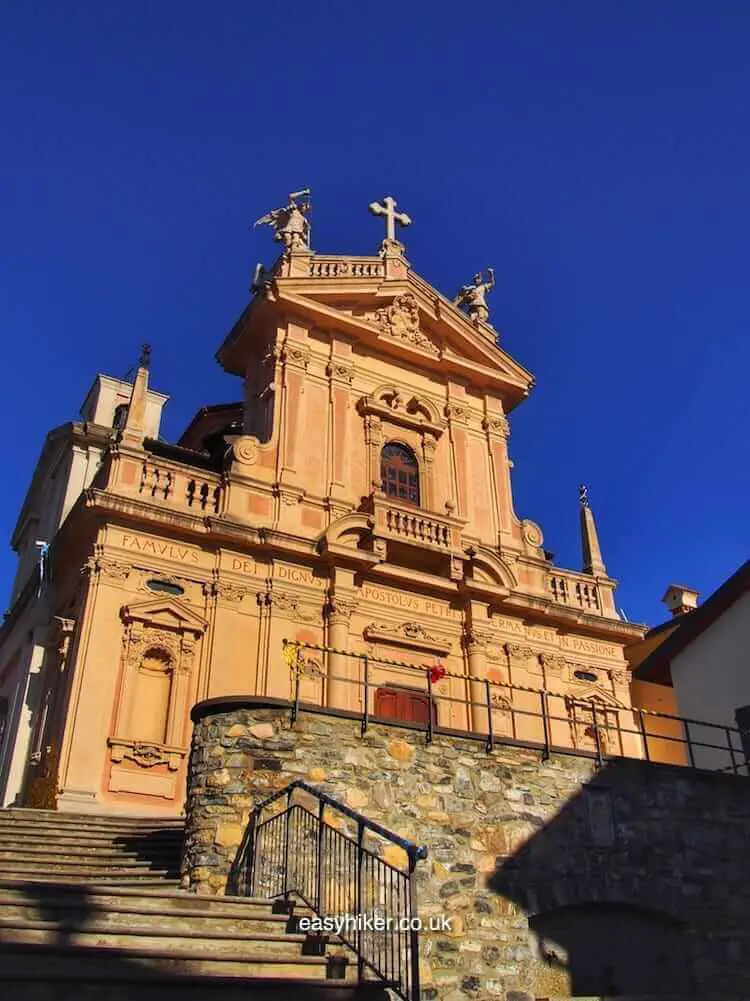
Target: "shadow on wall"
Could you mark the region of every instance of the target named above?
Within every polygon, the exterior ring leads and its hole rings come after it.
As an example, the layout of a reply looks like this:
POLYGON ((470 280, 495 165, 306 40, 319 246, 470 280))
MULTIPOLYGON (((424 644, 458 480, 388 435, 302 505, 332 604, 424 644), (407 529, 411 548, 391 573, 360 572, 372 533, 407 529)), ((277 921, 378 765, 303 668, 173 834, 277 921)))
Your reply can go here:
POLYGON ((725 777, 618 759, 607 764, 560 812, 501 864, 489 880, 489 887, 524 908, 528 915, 536 970, 535 997, 595 996, 702 997, 750 997, 750 972, 745 958, 750 950, 750 878, 742 861, 750 811, 750 785, 745 778, 725 777))

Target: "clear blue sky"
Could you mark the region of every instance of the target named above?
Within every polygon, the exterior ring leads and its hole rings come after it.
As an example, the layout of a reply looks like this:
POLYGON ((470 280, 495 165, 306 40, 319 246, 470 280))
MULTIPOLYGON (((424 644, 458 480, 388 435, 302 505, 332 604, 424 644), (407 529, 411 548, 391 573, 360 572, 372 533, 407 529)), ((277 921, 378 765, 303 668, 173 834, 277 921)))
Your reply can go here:
MULTIPOLYGON (((449 295, 478 268, 493 264, 499 280, 491 304, 506 349, 537 375, 537 389, 515 413, 511 439, 517 512, 539 522, 560 565, 579 567, 576 485, 588 482, 609 571, 620 580, 619 603, 633 621, 661 621, 663 588, 673 579, 710 592, 749 555, 750 529, 748 261, 750 257, 750 5, 744 0, 541 0, 487 4, 307 2, 274 3, 117 0, 6 0, 0 11, 0 317, 4 376, 0 407, 7 473, 0 499, 0 530, 8 538, 47 430, 74 417, 96 371, 124 374, 145 339, 153 343, 153 385, 172 395, 163 432, 174 440, 198 406, 239 398, 240 386, 220 370, 213 353, 243 307, 253 263, 276 252, 267 230, 248 231, 248 224, 299 186, 314 188, 314 247, 323 252, 374 253, 382 226, 367 213, 368 202, 391 192, 415 221, 406 238, 412 266, 449 295)), ((6 596, 15 558, 7 548, 0 559, 0 591, 6 596)))

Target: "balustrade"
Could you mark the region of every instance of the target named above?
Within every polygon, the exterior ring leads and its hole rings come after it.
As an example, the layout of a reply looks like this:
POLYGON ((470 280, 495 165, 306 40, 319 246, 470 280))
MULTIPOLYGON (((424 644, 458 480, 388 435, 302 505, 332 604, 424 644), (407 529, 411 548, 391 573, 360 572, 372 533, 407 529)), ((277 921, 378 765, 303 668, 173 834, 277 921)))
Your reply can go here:
POLYGON ((548 576, 548 590, 555 602, 599 614, 602 612, 598 588, 592 579, 584 576, 559 571, 555 571, 548 576))
POLYGON ((205 514, 218 513, 220 508, 221 492, 221 482, 200 476, 192 476, 189 470, 182 470, 146 459, 142 462, 138 492, 140 496, 156 500, 169 502, 174 505, 205 514))
POLYGON ((315 257, 311 259, 309 273, 311 277, 330 278, 354 278, 385 277, 385 265, 381 260, 369 258, 335 257, 327 258, 315 257))

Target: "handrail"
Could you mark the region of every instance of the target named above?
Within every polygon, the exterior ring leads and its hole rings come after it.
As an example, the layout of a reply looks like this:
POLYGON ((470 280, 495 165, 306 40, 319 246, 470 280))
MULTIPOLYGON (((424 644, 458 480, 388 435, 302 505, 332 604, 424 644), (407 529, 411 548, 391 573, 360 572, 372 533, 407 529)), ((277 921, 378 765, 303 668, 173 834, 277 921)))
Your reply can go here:
POLYGON ((259 813, 265 809, 273 802, 281 798, 290 796, 295 789, 300 789, 314 796, 326 805, 330 806, 382 837, 402 848, 414 862, 423 860, 428 857, 428 850, 426 845, 418 845, 414 842, 399 836, 355 810, 318 789, 303 780, 296 780, 285 787, 255 804, 253 811, 259 813))
MULTIPOLYGON (((304 931, 302 923, 293 913, 297 901, 309 907, 320 919, 332 919, 339 939, 356 953, 359 984, 372 975, 406 1001, 419 1001, 419 941, 416 914, 415 870, 417 861, 427 858, 427 848, 397 835, 303 780, 298 780, 257 802, 252 810, 241 843, 230 870, 226 893, 263 897, 277 902, 275 909, 288 915, 287 931, 304 931), (401 848, 407 855, 406 869, 385 860, 378 851, 364 841, 368 831, 401 848), (326 806, 356 822, 356 837, 325 821, 326 806), (296 791, 302 791, 318 799, 316 813, 306 805, 292 802, 296 791), (368 912, 382 911, 388 920, 374 930, 366 921, 368 912), (264 810, 285 797, 286 808, 263 820, 264 810)), ((316 932, 308 933, 302 954, 325 955, 328 936, 316 932)), ((327 977, 345 976, 346 957, 327 956, 327 977)))
MULTIPOLYGON (((567 692, 494 681, 444 669, 439 655, 425 657, 434 662, 419 664, 298 640, 283 640, 284 655, 291 672, 292 723, 301 711, 301 680, 305 675, 304 649, 337 655, 361 661, 363 678, 330 671, 316 670, 315 677, 329 684, 344 684, 356 687, 361 709, 353 714, 360 719, 363 735, 372 720, 423 731, 428 744, 436 734, 449 732, 453 737, 465 732, 467 739, 483 740, 489 753, 497 744, 508 743, 541 748, 545 759, 551 751, 595 757, 600 767, 605 758, 623 757, 718 771, 730 771, 735 775, 750 776, 750 761, 741 744, 741 730, 726 724, 674 715, 617 702, 608 705, 567 692), (412 673, 431 708, 428 721, 394 719, 373 713, 369 697, 385 680, 374 682, 369 670, 374 663, 412 673), (468 719, 458 729, 442 726, 432 711, 445 704, 464 707, 468 719), (445 678, 465 685, 477 682, 483 694, 478 702, 474 695, 456 693, 456 684, 448 693, 437 690, 434 683, 445 678), (564 724, 576 728, 569 741, 556 739, 550 724, 564 724), (511 731, 502 733, 493 720, 493 712, 508 714, 511 731), (538 708, 530 708, 527 701, 513 698, 516 692, 535 694, 538 708), (539 733, 529 733, 532 718, 541 721, 539 733), (674 757, 669 749, 678 745, 685 760, 674 757), (716 751, 728 757, 729 767, 716 760, 716 751), (551 707, 563 703, 566 715, 560 715, 551 707), (699 748, 710 754, 698 760, 694 752, 699 748), (581 727, 591 746, 579 742, 581 727), (576 718, 576 708, 584 711, 590 718, 576 718), (626 746, 624 738, 637 741, 626 746), (724 743, 712 742, 715 735, 724 743), (526 734, 518 732, 519 722, 526 734)), ((331 708, 325 702, 321 691, 320 709, 331 708)), ((308 702, 304 708, 309 709, 316 703, 308 702)))

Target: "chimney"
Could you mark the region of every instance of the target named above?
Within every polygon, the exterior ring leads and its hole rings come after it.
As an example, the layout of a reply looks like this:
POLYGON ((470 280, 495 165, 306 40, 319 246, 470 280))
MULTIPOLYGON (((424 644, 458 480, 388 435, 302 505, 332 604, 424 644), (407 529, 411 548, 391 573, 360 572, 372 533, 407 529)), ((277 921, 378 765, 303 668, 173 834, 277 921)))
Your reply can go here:
POLYGON ((698 602, 699 592, 683 585, 673 584, 667 588, 662 600, 671 613, 673 617, 684 614, 693 610, 697 607, 698 602))

